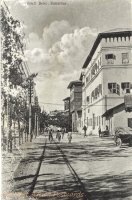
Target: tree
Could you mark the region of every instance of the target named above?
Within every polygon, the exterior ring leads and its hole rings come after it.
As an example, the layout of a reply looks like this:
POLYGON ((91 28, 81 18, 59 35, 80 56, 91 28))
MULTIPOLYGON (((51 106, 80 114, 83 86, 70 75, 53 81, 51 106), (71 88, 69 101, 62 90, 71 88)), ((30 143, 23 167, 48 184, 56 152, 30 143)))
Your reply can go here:
POLYGON ((40 119, 40 132, 44 132, 44 128, 48 126, 49 124, 49 116, 46 111, 43 110, 40 114, 39 121, 40 119))
POLYGON ((8 150, 12 152, 12 124, 14 124, 14 132, 15 130, 15 123, 18 123, 19 141, 19 145, 21 138, 21 131, 23 127, 27 129, 29 121, 28 117, 29 109, 28 100, 29 84, 30 80, 34 78, 37 74, 30 75, 27 67, 26 60, 24 54, 24 44, 23 40, 24 36, 23 29, 24 25, 17 20, 14 20, 4 2, 1 6, 1 24, 2 40, 1 38, 2 46, 1 56, 2 58, 2 63, 1 88, 2 116, 2 122, 3 137, 7 137, 7 142, 8 150), (6 129, 5 127, 6 121, 7 122, 6 129))
POLYGON ((71 114, 70 116, 68 112, 64 113, 66 112, 56 112, 56 115, 52 116, 50 116, 49 124, 52 125, 54 125, 58 127, 65 128, 66 128, 67 131, 70 131, 71 129, 71 120, 72 122, 71 118, 71 114))

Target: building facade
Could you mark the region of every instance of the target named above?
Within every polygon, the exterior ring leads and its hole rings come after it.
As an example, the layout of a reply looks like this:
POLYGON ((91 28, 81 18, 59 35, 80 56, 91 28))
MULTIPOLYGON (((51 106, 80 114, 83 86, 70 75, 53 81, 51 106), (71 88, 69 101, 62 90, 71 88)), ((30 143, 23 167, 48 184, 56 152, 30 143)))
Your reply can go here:
POLYGON ((66 97, 68 98, 63 99, 64 103, 64 111, 70 111, 70 97, 66 97))
POLYGON ((72 130, 73 132, 77 132, 78 130, 78 125, 80 128, 81 124, 81 120, 80 122, 81 115, 79 111, 80 109, 81 111, 82 101, 82 81, 73 81, 68 85, 68 89, 70 89, 70 111, 72 115, 72 130), (79 116, 78 114, 79 112, 79 116))
POLYGON ((112 124, 113 129, 113 133, 116 127, 127 127, 132 128, 132 95, 125 95, 124 98, 124 103, 122 103, 106 111, 106 112, 101 116, 106 118, 106 122, 109 127, 110 125, 108 124, 112 124))
POLYGON ((66 97, 68 98, 63 99, 64 103, 64 112, 67 113, 68 119, 69 123, 68 121, 69 125, 67 129, 67 131, 72 131, 72 118, 70 110, 70 97, 66 97))
MULTIPOLYGON (((132 93, 132 32, 129 30, 114 30, 112 31, 99 34, 83 66, 84 73, 81 75, 80 79, 83 83, 82 94, 82 116, 84 123, 88 128, 88 133, 93 132, 91 133, 98 134, 98 129, 100 125, 102 132, 106 127, 106 118, 102 116, 106 111, 124 102, 124 95, 132 93)), ((112 122, 111 121, 108 125, 111 134, 113 130, 112 122)))

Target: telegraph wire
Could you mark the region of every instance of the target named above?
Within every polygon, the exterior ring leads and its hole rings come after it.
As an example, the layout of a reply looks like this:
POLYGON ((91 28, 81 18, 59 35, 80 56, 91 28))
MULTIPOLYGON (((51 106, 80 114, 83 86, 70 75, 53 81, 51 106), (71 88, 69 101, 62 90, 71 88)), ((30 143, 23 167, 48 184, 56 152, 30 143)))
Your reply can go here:
MULTIPOLYGON (((64 106, 64 104, 51 103, 41 102, 39 100, 39 103, 44 104, 57 105, 64 106)), ((106 106, 107 105, 82 105, 81 106, 89 107, 94 106, 103 106, 101 107, 106 106)), ((107 106, 114 106, 112 105, 108 105, 107 106)))

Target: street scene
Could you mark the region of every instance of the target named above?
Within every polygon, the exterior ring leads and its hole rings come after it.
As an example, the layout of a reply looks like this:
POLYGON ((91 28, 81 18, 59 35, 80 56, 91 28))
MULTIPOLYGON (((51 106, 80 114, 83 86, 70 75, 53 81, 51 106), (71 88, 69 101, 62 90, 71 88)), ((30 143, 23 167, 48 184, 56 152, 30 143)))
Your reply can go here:
POLYGON ((69 200, 132 200, 132 80, 132 26, 131 24, 132 0, 76 0, 48 1, 44 0, 40 1, 24 0, 2 0, 1 5, 1 169, 1 185, 0 198, 3 200, 37 200, 41 199, 58 200, 62 199, 69 200))

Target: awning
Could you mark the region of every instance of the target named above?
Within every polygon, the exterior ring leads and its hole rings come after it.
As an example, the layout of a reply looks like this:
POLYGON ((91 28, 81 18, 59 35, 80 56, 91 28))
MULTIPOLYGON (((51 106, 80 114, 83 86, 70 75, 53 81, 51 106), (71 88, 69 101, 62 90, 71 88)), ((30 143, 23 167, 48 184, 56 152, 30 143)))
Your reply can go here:
POLYGON ((113 113, 113 108, 112 108, 108 110, 102 115, 102 117, 106 117, 112 113, 113 113))
POLYGON ((106 111, 102 116, 103 117, 107 117, 112 114, 113 114, 113 112, 115 109, 123 107, 124 110, 124 103, 122 103, 106 111))

